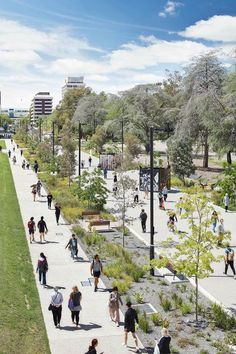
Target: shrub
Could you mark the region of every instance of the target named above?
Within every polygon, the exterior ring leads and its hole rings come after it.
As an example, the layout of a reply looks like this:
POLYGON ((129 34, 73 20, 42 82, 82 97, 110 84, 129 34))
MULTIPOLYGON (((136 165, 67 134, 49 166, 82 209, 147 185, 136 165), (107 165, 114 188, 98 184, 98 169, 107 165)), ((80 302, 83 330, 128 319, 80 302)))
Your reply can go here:
POLYGON ((113 287, 116 286, 118 287, 120 293, 123 294, 127 293, 127 292, 130 288, 132 284, 132 281, 130 277, 128 276, 126 276, 125 279, 120 280, 118 279, 117 281, 117 279, 112 282, 112 285, 113 287))
POLYGON ((164 286, 168 286, 169 285, 165 280, 161 280, 160 283, 160 285, 164 286))
POLYGON ((162 326, 164 328, 169 328, 170 323, 168 319, 166 318, 162 319, 161 327, 162 326))
POLYGON ((215 304, 212 304, 211 309, 212 310, 211 314, 216 326, 225 330, 231 330, 235 328, 236 328, 236 319, 232 316, 226 313, 223 308, 219 305, 215 304))
POLYGON ((171 347, 171 353, 174 354, 180 354, 180 353, 179 349, 175 347, 171 347))
POLYGON ((190 314, 192 310, 192 308, 191 304, 186 303, 182 303, 182 304, 180 307, 181 313, 184 317, 186 314, 190 314))
POLYGON ((185 348, 189 346, 190 345, 194 345, 194 343, 193 338, 183 337, 182 337, 178 339, 177 342, 178 346, 181 348, 185 348))
POLYGON ((183 299, 175 293, 174 292, 171 296, 171 297, 174 302, 176 308, 180 308, 183 302, 183 299))
POLYGON ((230 332, 226 334, 224 339, 227 344, 235 346, 236 344, 236 334, 231 332, 230 332))
POLYGON ((142 293, 136 293, 134 294, 134 298, 136 302, 136 303, 141 304, 144 302, 144 297, 142 293))
POLYGON ((172 304, 170 300, 166 297, 162 296, 160 299, 160 303, 163 308, 165 312, 170 311, 172 307, 172 304))
POLYGON ((156 326, 160 326, 162 323, 163 319, 160 313, 153 313, 151 316, 151 320, 155 327, 156 326))
POLYGON ((199 354, 210 354, 208 350, 204 349, 202 349, 199 354))
POLYGON ((149 321, 145 312, 144 311, 143 315, 140 315, 139 318, 139 326, 141 330, 145 333, 149 333, 150 331, 150 325, 149 321))
POLYGON ((142 268, 135 265, 135 270, 134 268, 132 272, 131 270, 131 275, 134 281, 137 282, 144 276, 145 272, 142 268))
POLYGON ((79 225, 74 226, 72 229, 74 234, 75 233, 79 238, 83 238, 86 234, 85 230, 79 225))
POLYGON ((94 231, 90 234, 86 234, 84 238, 85 241, 88 246, 92 246, 94 245, 98 246, 102 244, 106 239, 106 237, 105 236, 98 233, 94 231))

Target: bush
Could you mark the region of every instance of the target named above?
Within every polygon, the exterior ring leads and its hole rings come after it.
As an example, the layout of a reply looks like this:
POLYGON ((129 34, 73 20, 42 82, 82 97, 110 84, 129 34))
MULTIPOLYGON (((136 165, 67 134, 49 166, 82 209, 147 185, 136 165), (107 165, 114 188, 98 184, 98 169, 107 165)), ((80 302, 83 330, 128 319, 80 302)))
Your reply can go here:
POLYGON ((226 313, 223 308, 219 305, 215 304, 212 304, 211 309, 212 310, 211 314, 216 326, 225 330, 231 330, 236 328, 236 319, 232 316, 226 313))
POLYGON ((163 319, 162 320, 161 326, 164 328, 169 328, 170 323, 168 319, 165 318, 163 319))
POLYGON ((172 307, 172 304, 170 300, 166 297, 162 296, 160 299, 160 303, 163 308, 165 312, 170 311, 172 307))
POLYGON ((183 302, 183 299, 175 293, 174 292, 171 296, 171 297, 174 302, 176 308, 180 308, 183 302))
POLYGON ((153 313, 151 316, 151 320, 155 327, 156 326, 160 326, 162 323, 163 319, 160 313, 153 313))
POLYGON ((171 347, 171 353, 174 354, 180 354, 180 353, 179 349, 175 347, 171 347))
POLYGON ((81 238, 85 237, 86 233, 84 229, 79 225, 77 225, 72 228, 73 233, 74 233, 80 238, 81 238))
POLYGON ((204 349, 202 349, 199 354, 210 354, 208 350, 204 349))
POLYGON ((105 236, 98 233, 94 231, 94 232, 90 234, 86 234, 84 238, 85 241, 88 246, 92 246, 94 245, 98 246, 102 244, 106 239, 106 237, 105 236))
POLYGON ((136 302, 136 303, 140 304, 144 303, 144 297, 142 293, 136 293, 134 294, 134 298, 136 302))
POLYGON ((226 334, 224 339, 227 344, 235 346, 236 344, 236 333, 232 333, 230 332, 226 334))
POLYGON ((139 326, 141 330, 145 333, 149 333, 150 331, 150 325, 149 321, 145 312, 144 311, 143 315, 140 315, 139 318, 139 326))
POLYGON ((123 294, 127 293, 127 292, 130 288, 132 284, 132 281, 130 277, 128 276, 126 276, 125 279, 121 280, 114 280, 112 283, 113 288, 115 286, 119 287, 118 288, 120 293, 123 294))
POLYGON ((185 348, 189 346, 190 345, 195 345, 197 346, 193 339, 193 338, 186 337, 182 337, 178 339, 177 342, 177 343, 180 348, 185 348))
POLYGON ((181 313, 184 317, 186 314, 190 314, 192 310, 192 308, 191 304, 186 303, 182 303, 182 304, 180 307, 181 313))

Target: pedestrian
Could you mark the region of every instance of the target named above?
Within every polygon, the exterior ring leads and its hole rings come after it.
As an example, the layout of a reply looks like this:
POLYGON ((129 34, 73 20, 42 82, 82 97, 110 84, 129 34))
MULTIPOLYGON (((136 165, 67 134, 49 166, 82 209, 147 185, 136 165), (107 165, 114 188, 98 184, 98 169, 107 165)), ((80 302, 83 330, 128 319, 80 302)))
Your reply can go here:
MULTIPOLYGON (((88 351, 84 354, 97 354, 96 348, 98 344, 98 340, 96 339, 92 339, 91 344, 88 349, 88 351)), ((103 354, 102 352, 101 354, 103 354)))
POLYGON ((13 139, 11 139, 11 144, 13 144, 13 139))
POLYGON ((29 170, 30 165, 29 164, 28 162, 26 165, 27 170, 29 170))
POLYGON ((81 168, 84 169, 84 160, 82 160, 81 163, 81 168))
POLYGON ((48 264, 46 256, 41 251, 40 256, 40 258, 38 260, 36 272, 40 273, 39 274, 39 280, 40 284, 46 286, 47 282, 46 281, 46 274, 48 270, 48 264))
POLYGON ((14 155, 12 160, 14 165, 16 164, 17 160, 16 159, 16 155, 15 157, 14 155))
POLYGON ((34 165, 34 170, 37 175, 37 173, 39 168, 39 164, 38 164, 37 160, 35 160, 34 165))
POLYGON ((103 171, 104 179, 107 179, 107 176, 108 170, 106 166, 103 171))
POLYGON ((8 155, 10 159, 11 157, 11 150, 8 150, 8 155))
POLYGON ((35 184, 31 186, 32 190, 31 192, 33 195, 33 201, 35 202, 36 201, 37 187, 35 184))
POLYGON ((25 159, 23 159, 22 164, 22 168, 25 169, 26 165, 25 159))
POLYGON ((112 188, 114 196, 116 197, 118 188, 117 185, 117 183, 115 183, 114 185, 113 183, 113 188, 112 188))
POLYGON ((176 228, 175 223, 176 222, 178 221, 175 212, 171 212, 173 213, 170 213, 168 223, 167 221, 167 225, 169 229, 169 231, 176 232, 176 228))
POLYGON ((127 307, 127 311, 125 312, 124 325, 125 337, 123 345, 127 348, 128 333, 131 332, 133 339, 134 337, 136 349, 136 353, 139 353, 138 340, 138 339, 135 333, 135 321, 138 325, 138 318, 136 310, 132 308, 132 306, 131 302, 127 302, 126 307, 127 307))
POLYGON ((142 209, 139 217, 141 221, 142 230, 144 234, 146 232, 146 228, 147 214, 144 209, 142 209))
POLYGON ((219 221, 218 215, 216 211, 214 210, 211 217, 212 225, 213 232, 215 233, 216 231, 217 222, 219 221))
POLYGON ((40 180, 39 179, 36 185, 37 192, 39 197, 41 197, 41 190, 42 184, 40 180))
POLYGON ((91 167, 92 163, 92 159, 90 155, 88 160, 89 164, 89 167, 91 167))
POLYGON ((162 188, 162 192, 164 199, 165 203, 166 202, 168 194, 168 190, 166 186, 164 186, 163 190, 162 188))
POLYGON ((21 157, 23 154, 23 150, 21 148, 20 153, 21 157))
POLYGON ((78 242, 75 234, 72 234, 72 236, 66 246, 65 249, 68 247, 71 252, 71 255, 72 259, 77 258, 78 254, 78 242))
POLYGON ((51 297, 51 301, 50 303, 53 316, 53 318, 54 324, 56 328, 60 328, 60 325, 62 310, 63 296, 61 292, 59 291, 58 287, 54 287, 51 297))
POLYGON ((45 234, 49 233, 48 232, 48 230, 45 220, 44 222, 44 218, 42 215, 37 225, 38 229, 39 229, 40 237, 40 242, 41 244, 43 240, 45 243, 45 234))
POLYGON ((223 199, 225 210, 225 212, 228 212, 230 199, 228 193, 226 193, 223 199))
POLYGON ((144 187, 144 199, 148 199, 149 193, 149 187, 147 182, 144 187))
POLYGON ((115 172, 113 180, 114 183, 117 183, 118 178, 117 180, 117 174, 115 172))
POLYGON ((223 274, 227 275, 228 267, 229 265, 233 271, 234 279, 236 279, 236 274, 234 266, 234 250, 230 247, 229 243, 227 243, 225 251, 225 270, 223 274))
POLYGON ((179 200, 178 204, 179 203, 180 204, 178 208, 178 211, 181 216, 182 212, 183 209, 181 205, 182 201, 182 197, 180 197, 179 200))
POLYGON ((27 224, 29 233, 30 243, 32 243, 32 241, 35 241, 34 236, 36 230, 36 226, 34 221, 34 217, 31 217, 27 224))
POLYGON ((159 341, 157 345, 158 345, 159 351, 158 353, 163 354, 170 354, 170 344, 171 338, 168 332, 168 329, 164 328, 163 327, 161 332, 162 336, 159 341))
POLYGON ((15 152, 15 146, 13 146, 13 152, 15 152))
POLYGON ((139 201, 139 191, 138 187, 136 187, 134 193, 134 203, 138 203, 139 201))
POLYGON ((222 219, 220 219, 220 222, 217 228, 218 245, 219 246, 223 245, 222 244, 223 239, 224 235, 224 220, 222 219))
POLYGON ((55 205, 55 210, 56 222, 58 226, 59 224, 59 220, 61 211, 61 207, 57 202, 55 205))
POLYGON ((71 315, 72 323, 76 324, 76 327, 80 326, 79 325, 79 316, 80 312, 82 309, 81 305, 82 295, 79 291, 77 286, 73 286, 75 287, 72 287, 72 291, 69 298, 68 305, 69 308, 71 312, 71 315))
POLYGON ((162 208, 163 196, 162 192, 160 190, 158 194, 159 204, 159 208, 161 209, 162 208))
POLYGON ((52 194, 51 193, 50 191, 47 196, 48 209, 51 209, 51 205, 53 198, 52 194))
POLYGON ((91 263, 90 268, 90 272, 91 274, 94 278, 94 292, 96 292, 98 288, 99 279, 101 274, 103 270, 103 266, 101 260, 100 260, 98 255, 96 254, 94 257, 93 261, 91 263))
POLYGON ((119 306, 119 302, 122 306, 123 304, 123 303, 120 295, 118 291, 118 287, 116 286, 114 287, 113 287, 112 291, 109 297, 109 313, 111 321, 114 321, 116 324, 118 328, 119 326, 120 319, 119 306))
POLYGON ((19 144, 17 144, 17 149, 19 149, 19 144))

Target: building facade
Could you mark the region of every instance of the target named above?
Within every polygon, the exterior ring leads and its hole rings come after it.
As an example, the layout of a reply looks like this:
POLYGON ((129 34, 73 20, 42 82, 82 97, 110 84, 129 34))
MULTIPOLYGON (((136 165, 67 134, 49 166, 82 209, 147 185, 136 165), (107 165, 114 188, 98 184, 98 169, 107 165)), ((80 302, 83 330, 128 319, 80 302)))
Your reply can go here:
POLYGON ((31 104, 30 111, 30 115, 31 121, 37 121, 40 117, 45 116, 47 116, 51 114, 53 109, 53 98, 50 94, 49 92, 38 92, 34 97, 31 104))
POLYGON ((65 84, 62 88, 62 98, 64 97, 65 93, 69 90, 74 89, 81 88, 85 87, 84 81, 84 77, 82 76, 78 77, 67 77, 66 81, 65 79, 65 84))

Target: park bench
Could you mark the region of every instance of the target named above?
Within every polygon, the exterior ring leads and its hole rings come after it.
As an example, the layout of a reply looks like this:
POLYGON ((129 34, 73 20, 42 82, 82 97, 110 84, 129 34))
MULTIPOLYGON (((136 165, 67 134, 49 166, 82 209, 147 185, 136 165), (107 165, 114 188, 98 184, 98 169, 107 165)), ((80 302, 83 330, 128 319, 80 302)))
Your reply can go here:
POLYGON ((110 220, 103 220, 99 219, 101 220, 91 220, 89 223, 89 227, 91 227, 91 228, 95 226, 108 226, 108 229, 110 229, 110 220))
MULTIPOLYGON (((168 280, 170 279, 168 279, 171 275, 172 279, 170 281, 172 283, 188 282, 187 278, 182 274, 178 274, 175 268, 174 263, 172 260, 168 259, 168 261, 165 267, 161 268, 156 268, 157 275, 160 275, 165 278, 166 276, 168 280), (171 273, 167 273, 167 269, 169 272, 171 273)), ((161 259, 163 258, 160 254, 159 258, 161 259)))
POLYGON ((85 220, 95 219, 99 219, 100 213, 100 211, 96 210, 84 210, 82 213, 82 218, 85 220))

